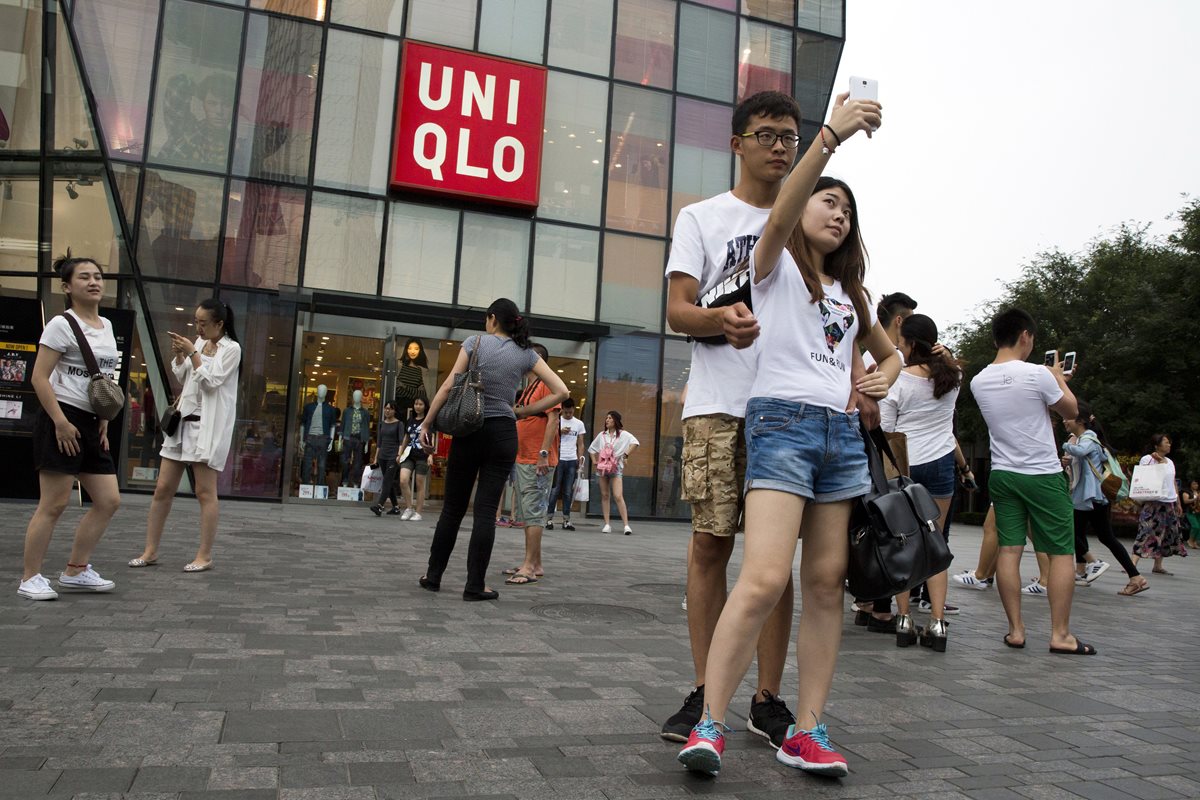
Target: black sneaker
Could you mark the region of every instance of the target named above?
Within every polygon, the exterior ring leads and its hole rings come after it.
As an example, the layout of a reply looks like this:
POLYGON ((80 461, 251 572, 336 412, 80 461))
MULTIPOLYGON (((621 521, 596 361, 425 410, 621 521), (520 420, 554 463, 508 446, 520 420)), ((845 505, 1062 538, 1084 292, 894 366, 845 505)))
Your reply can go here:
POLYGON ((700 686, 694 690, 686 697, 680 710, 670 717, 662 727, 660 736, 668 741, 687 742, 692 729, 699 723, 703 713, 704 705, 704 687, 700 686))
POLYGON ((568 520, 564 520, 562 525, 562 529, 568 531, 575 531, 576 529, 574 525, 568 520))
POLYGON ((796 722, 795 718, 782 700, 764 689, 762 692, 765 698, 762 702, 752 700, 747 723, 747 730, 767 740, 774 749, 779 749, 787 737, 789 729, 796 722))

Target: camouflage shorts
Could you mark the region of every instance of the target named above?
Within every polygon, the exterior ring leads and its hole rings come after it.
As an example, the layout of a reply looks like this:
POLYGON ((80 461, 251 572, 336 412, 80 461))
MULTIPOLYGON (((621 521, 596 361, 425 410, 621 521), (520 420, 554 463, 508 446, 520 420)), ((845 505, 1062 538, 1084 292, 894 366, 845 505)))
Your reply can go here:
POLYGON ((682 498, 691 504, 693 531, 724 537, 734 535, 742 526, 743 499, 741 490, 745 479, 746 455, 743 419, 723 414, 690 417, 683 420, 684 444, 682 454, 682 498))

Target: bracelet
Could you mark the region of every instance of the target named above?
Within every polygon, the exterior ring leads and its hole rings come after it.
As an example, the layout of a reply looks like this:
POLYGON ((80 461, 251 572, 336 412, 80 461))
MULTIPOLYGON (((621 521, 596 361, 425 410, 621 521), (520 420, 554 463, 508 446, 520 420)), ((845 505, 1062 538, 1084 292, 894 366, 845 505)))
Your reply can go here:
POLYGON ((822 127, 829 130, 831 134, 836 140, 838 146, 842 145, 842 141, 840 137, 832 127, 828 124, 824 124, 822 127))
POLYGON ((824 132, 824 126, 819 131, 820 138, 822 143, 822 155, 830 155, 834 152, 829 147, 825 139, 824 132))

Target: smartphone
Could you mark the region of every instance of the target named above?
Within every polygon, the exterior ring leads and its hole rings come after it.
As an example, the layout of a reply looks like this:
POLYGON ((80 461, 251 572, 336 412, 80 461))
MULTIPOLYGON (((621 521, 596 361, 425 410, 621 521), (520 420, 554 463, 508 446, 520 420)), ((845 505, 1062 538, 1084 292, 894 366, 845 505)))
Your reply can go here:
POLYGON ((1057 350, 1045 351, 1044 360, 1044 365, 1053 367, 1057 362, 1058 358, 1058 354, 1057 350))
POLYGON ((849 80, 849 93, 850 99, 866 99, 878 102, 878 81, 873 79, 857 76, 851 76, 849 80))
POLYGON ((1071 351, 1065 354, 1063 362, 1063 371, 1064 375, 1071 375, 1074 369, 1076 358, 1076 351, 1071 351))
POLYGON ((976 491, 978 488, 977 482, 973 478, 963 477, 961 479, 961 484, 966 491, 976 491))

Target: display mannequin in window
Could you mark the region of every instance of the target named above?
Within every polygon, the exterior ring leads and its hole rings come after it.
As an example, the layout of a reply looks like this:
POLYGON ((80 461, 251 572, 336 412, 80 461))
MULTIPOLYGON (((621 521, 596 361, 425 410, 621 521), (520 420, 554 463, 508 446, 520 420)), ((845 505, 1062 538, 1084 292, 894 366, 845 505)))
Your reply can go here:
POLYGON ((405 417, 412 408, 414 400, 419 396, 428 401, 427 376, 429 371, 427 357, 422 342, 415 338, 410 338, 406 342, 400 356, 396 387, 396 398, 400 415, 405 417))
POLYGON ((342 464, 341 485, 355 487, 359 485, 365 456, 370 440, 370 427, 371 419, 369 410, 362 406, 362 390, 354 390, 351 405, 347 406, 342 416, 341 443, 341 460, 342 464))
POLYGON ((327 455, 332 448, 332 436, 340 413, 330 404, 326 402, 327 386, 322 384, 317 387, 316 400, 309 402, 304 408, 302 416, 301 435, 301 442, 303 446, 303 459, 301 465, 301 482, 305 484, 325 481, 327 455), (314 458, 316 462, 316 472, 311 468, 314 458))

